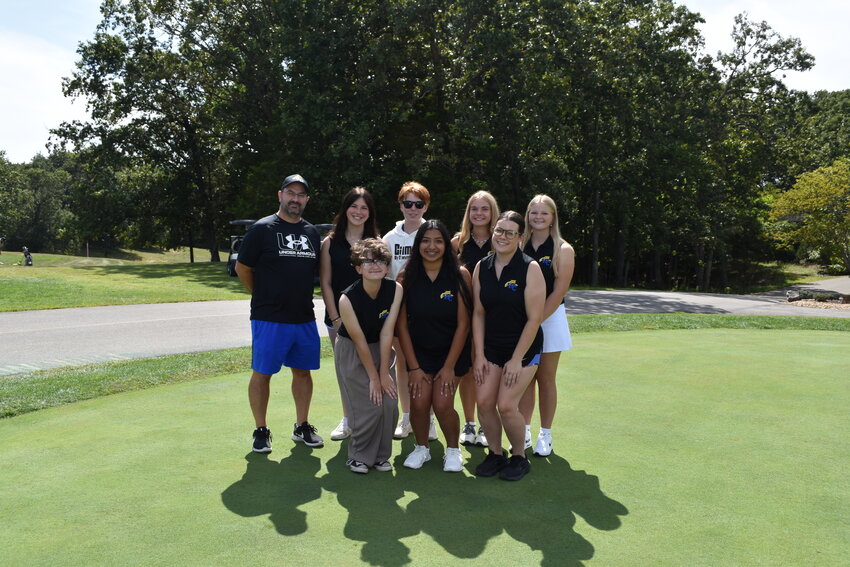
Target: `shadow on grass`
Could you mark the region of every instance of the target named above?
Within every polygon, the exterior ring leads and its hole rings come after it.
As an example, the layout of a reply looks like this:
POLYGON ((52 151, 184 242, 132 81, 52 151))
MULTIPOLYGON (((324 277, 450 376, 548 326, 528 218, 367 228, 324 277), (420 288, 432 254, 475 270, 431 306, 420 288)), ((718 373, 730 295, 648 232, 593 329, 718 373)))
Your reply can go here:
MULTIPOLYGON (((341 443, 336 455, 327 462, 327 474, 317 479, 318 460, 301 447, 295 447, 290 456, 277 463, 262 455, 247 455, 248 467, 243 478, 226 489, 222 495, 223 502, 232 512, 244 516, 267 514, 281 535, 297 535, 306 532, 306 515, 296 507, 320 497, 322 489, 335 493, 339 503, 348 512, 343 535, 348 539, 362 542, 361 561, 385 567, 399 567, 411 563, 410 550, 401 540, 422 533, 426 534, 449 554, 460 559, 476 558, 484 554, 488 542, 504 533, 514 540, 542 553, 541 565, 580 567, 595 554, 592 544, 574 530, 577 515, 595 529, 612 530, 619 528, 628 508, 604 494, 596 476, 572 469, 567 461, 554 454, 546 458, 532 458, 532 472, 520 482, 512 483, 497 479, 445 473, 441 467, 442 446, 438 443, 431 444, 432 460, 419 470, 404 469, 402 462, 412 448, 412 441, 407 440, 399 446, 393 474, 371 470, 367 475, 352 474, 346 466, 347 443, 341 443), (405 508, 398 502, 410 493, 417 495, 405 508), (298 491, 286 490, 292 486, 300 486, 298 491)), ((466 465, 469 474, 485 455, 485 449, 473 448, 466 465)))
POLYGON ((268 515, 279 534, 293 536, 304 533, 307 528, 306 513, 297 508, 322 496, 320 482, 316 475, 320 469, 321 463, 319 458, 312 455, 310 450, 302 445, 295 445, 290 454, 279 462, 269 458, 269 454, 250 453, 246 454, 247 468, 243 477, 225 490, 222 494, 222 501, 227 508, 240 516, 249 517, 268 515), (298 490, 292 490, 292 486, 297 486, 298 490))
POLYGON ((93 266, 82 266, 77 269, 108 277, 118 275, 135 277, 141 279, 183 278, 188 281, 216 288, 231 287, 235 290, 242 289, 238 278, 233 278, 226 273, 224 263, 181 263, 178 264, 109 265, 93 266))

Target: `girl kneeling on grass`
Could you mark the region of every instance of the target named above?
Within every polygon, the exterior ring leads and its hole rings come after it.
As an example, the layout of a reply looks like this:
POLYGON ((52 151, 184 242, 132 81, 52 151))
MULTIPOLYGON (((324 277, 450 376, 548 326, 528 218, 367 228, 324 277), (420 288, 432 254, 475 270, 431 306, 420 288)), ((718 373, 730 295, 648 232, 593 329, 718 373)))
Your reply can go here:
POLYGON ((393 333, 402 298, 402 285, 386 278, 391 256, 385 244, 376 238, 367 238, 352 245, 351 261, 361 278, 344 291, 339 300, 339 314, 342 319, 334 349, 335 366, 345 406, 348 410, 351 435, 348 446, 348 467, 354 472, 366 474, 370 467, 380 471, 392 471, 389 459, 392 450, 393 430, 398 415, 395 377, 391 370, 393 333))

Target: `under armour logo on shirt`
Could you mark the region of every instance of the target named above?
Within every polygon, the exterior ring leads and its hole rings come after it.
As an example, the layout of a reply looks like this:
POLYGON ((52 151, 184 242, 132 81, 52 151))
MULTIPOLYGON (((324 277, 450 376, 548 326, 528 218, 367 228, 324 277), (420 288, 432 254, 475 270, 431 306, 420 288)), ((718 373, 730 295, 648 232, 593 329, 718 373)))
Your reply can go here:
POLYGON ((306 250, 309 248, 308 239, 306 235, 301 235, 297 241, 291 233, 286 236, 286 247, 293 250, 306 250))

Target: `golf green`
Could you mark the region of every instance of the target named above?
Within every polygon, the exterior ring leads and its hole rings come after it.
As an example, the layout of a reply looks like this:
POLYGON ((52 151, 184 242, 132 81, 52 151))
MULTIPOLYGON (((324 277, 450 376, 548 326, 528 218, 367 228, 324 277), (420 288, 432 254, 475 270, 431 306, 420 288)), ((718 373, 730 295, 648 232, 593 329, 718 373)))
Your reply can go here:
MULTIPOLYGON (((392 473, 351 474, 345 466, 345 443, 327 441, 325 448, 311 449, 290 440, 293 411, 287 375, 274 378, 269 414, 274 450, 269 456, 250 453, 251 418, 246 395, 247 372, 116 395, 0 420, 0 565, 257 565, 318 566, 487 565, 606 566, 845 565, 850 557, 850 493, 842 484, 850 467, 850 386, 850 334, 836 331, 708 330, 576 334, 574 349, 562 356, 559 372, 559 406, 553 431, 555 452, 550 458, 532 458, 532 473, 518 483, 474 477, 470 471, 484 457, 484 448, 463 448, 467 468, 459 475, 441 472, 442 440, 432 443, 432 461, 416 472, 401 467, 413 439, 396 442, 392 473)), ((339 399, 330 359, 316 374, 311 420, 326 439, 339 418, 339 399)))

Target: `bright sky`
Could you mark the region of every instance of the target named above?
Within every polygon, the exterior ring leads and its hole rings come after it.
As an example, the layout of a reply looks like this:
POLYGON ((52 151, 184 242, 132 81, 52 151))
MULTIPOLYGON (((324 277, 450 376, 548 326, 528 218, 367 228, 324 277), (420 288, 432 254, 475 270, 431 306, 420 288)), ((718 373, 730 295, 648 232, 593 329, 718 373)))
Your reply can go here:
MULTIPOLYGON (((74 71, 77 43, 91 39, 100 17, 98 0, 0 0, 0 144, 0 148, 11 162, 26 163, 37 153, 45 153, 50 130, 64 121, 86 117, 83 101, 73 102, 63 98, 60 81, 74 71)), ((794 73, 785 78, 789 88, 812 91, 850 89, 850 45, 847 23, 850 19, 850 3, 846 0, 810 0, 804 3, 797 0, 677 0, 703 16, 707 23, 702 26, 707 52, 713 55, 719 50, 731 49, 730 35, 736 14, 746 11, 754 22, 764 20, 784 37, 793 36, 800 38, 804 46, 816 59, 816 67, 805 74, 794 73)))

